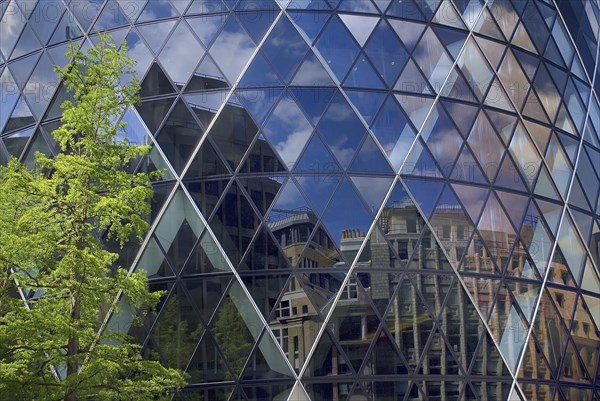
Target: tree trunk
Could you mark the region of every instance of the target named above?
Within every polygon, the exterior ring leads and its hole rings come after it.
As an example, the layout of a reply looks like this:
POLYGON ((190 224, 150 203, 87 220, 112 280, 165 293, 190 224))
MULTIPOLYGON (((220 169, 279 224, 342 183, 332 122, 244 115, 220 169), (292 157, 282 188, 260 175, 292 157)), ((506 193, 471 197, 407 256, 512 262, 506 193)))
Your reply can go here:
MULTIPOLYGON (((79 367, 78 359, 77 357, 79 353, 79 342, 78 333, 71 333, 69 336, 67 348, 67 378, 77 375, 79 367)), ((70 314, 71 322, 76 323, 80 318, 80 300, 78 295, 72 295, 70 310, 70 314)), ((69 386, 65 395, 64 401, 79 401, 76 392, 76 386, 69 386)))

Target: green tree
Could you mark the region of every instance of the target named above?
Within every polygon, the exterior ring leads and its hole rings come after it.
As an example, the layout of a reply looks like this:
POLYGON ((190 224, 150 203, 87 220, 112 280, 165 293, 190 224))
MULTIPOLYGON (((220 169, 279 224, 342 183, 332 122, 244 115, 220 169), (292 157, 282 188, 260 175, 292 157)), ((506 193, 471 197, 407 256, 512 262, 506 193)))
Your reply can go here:
POLYGON ((102 329, 108 312, 119 297, 125 297, 134 310, 142 311, 155 306, 162 294, 149 292, 146 276, 141 272, 130 274, 125 268, 115 265, 118 255, 105 249, 100 238, 105 237, 122 245, 132 237, 140 240, 149 226, 145 218, 150 212, 149 199, 153 197, 148 174, 131 174, 127 164, 148 152, 148 147, 133 146, 118 137, 125 124, 114 124, 126 109, 138 101, 139 83, 132 73, 133 62, 124 48, 119 50, 108 35, 103 35, 98 45, 84 53, 75 45, 70 46, 67 55, 71 62, 64 68, 55 67, 56 72, 74 99, 63 103, 62 126, 52 134, 62 150, 54 159, 36 153, 36 167, 29 170, 13 159, 4 167, 0 167, 0 400, 159 400, 164 399, 185 384, 181 372, 141 358, 139 347, 125 334, 102 329), (129 77, 129 84, 122 85, 123 77, 129 77))

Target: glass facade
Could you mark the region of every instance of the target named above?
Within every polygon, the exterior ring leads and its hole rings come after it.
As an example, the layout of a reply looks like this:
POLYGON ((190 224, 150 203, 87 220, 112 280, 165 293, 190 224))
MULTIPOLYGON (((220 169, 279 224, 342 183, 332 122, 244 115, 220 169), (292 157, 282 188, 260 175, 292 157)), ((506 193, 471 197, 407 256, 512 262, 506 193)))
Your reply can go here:
POLYGON ((67 40, 91 47, 106 30, 136 58, 143 102, 122 117, 128 124, 122 135, 132 143, 152 145, 150 154, 134 164, 135 171, 163 171, 155 182, 151 229, 143 243, 122 249, 120 264, 147 271, 153 289, 167 291, 157 311, 137 328, 126 304, 109 322, 109 329, 127 331, 143 344, 143 355, 188 372, 190 385, 175 400, 406 401, 427 400, 600 401, 600 115, 597 66, 600 11, 596 0, 85 0, 0 0, 0 163, 11 155, 31 164, 35 150, 51 154, 58 150, 50 134, 60 123, 60 103, 69 96, 52 71, 53 64, 64 65, 67 40))

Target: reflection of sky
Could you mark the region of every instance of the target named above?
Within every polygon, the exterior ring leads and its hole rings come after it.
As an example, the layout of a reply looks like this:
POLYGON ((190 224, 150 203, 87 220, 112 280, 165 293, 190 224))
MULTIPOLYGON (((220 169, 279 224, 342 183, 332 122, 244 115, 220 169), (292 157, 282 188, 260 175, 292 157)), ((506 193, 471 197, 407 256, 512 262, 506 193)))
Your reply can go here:
POLYGON ((289 102, 282 100, 275 109, 264 129, 265 134, 279 154, 285 164, 290 168, 295 164, 298 157, 313 129, 302 112, 295 103, 289 102))
POLYGON ((203 54, 203 49, 192 36, 190 31, 184 23, 180 23, 171 36, 160 54, 159 59, 161 63, 173 81, 178 84, 184 85, 188 80, 203 54))
POLYGON ((7 58, 13 45, 15 44, 18 37, 25 24, 25 20, 18 8, 15 2, 9 3, 9 5, 0 22, 0 39, 0 49, 7 58))
MULTIPOLYGON (((340 14, 340 17, 355 38, 361 46, 364 46, 365 42, 379 20, 379 18, 375 17, 370 17, 354 15, 344 15, 340 14)), ((355 3, 353 4, 356 6, 366 2, 361 1, 359 4, 355 3)))
POLYGON ((210 51, 211 54, 218 65, 224 73, 230 82, 235 82, 239 74, 254 52, 255 45, 248 36, 234 19, 230 18, 222 31, 218 36, 210 51))

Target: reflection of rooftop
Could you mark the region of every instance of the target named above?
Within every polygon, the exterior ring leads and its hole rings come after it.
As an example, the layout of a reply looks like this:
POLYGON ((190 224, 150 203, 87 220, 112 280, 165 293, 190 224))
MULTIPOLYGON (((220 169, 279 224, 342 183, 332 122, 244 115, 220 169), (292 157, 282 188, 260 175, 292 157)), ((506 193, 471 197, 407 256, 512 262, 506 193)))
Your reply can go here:
POLYGON ((299 209, 289 210, 275 209, 271 211, 277 214, 271 214, 267 223, 269 228, 272 230, 278 230, 297 224, 306 223, 317 224, 317 217, 309 208, 301 208, 299 209))

